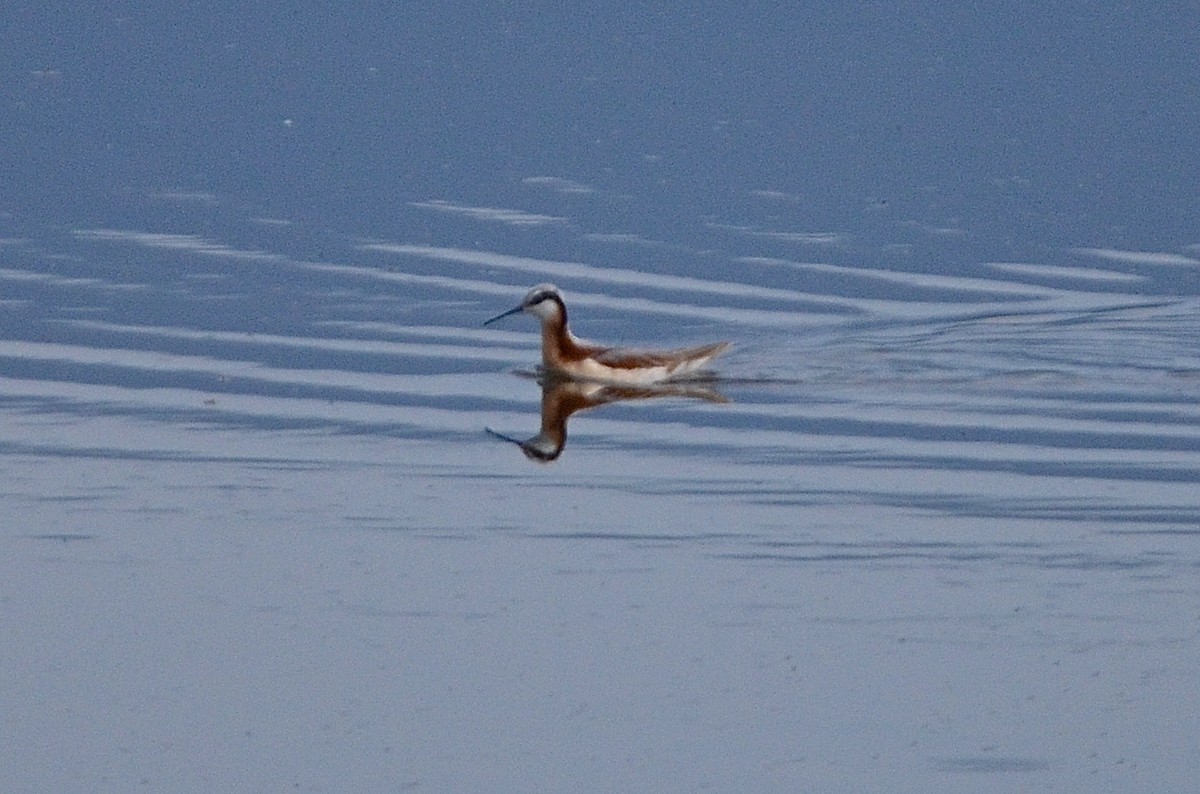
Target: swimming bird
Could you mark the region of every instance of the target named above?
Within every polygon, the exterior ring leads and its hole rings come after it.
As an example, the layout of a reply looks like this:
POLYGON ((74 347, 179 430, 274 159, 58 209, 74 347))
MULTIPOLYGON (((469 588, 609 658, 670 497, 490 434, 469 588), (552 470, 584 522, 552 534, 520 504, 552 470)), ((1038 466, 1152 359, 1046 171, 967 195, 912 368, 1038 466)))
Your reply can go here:
POLYGON ((515 313, 530 313, 540 320, 542 336, 542 365, 547 374, 568 379, 604 383, 645 385, 694 378, 701 374, 710 361, 730 347, 730 342, 721 342, 692 348, 664 351, 642 351, 605 347, 584 342, 572 335, 567 322, 567 312, 561 291, 551 284, 539 284, 530 290, 519 305, 484 322, 484 326, 515 313))

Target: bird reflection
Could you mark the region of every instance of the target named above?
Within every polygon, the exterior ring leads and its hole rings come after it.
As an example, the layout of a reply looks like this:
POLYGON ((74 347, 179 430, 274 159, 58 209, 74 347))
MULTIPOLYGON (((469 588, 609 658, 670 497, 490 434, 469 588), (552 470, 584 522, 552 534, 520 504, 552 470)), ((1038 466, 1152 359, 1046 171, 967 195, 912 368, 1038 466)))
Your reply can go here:
POLYGON ((591 383, 543 376, 539 381, 542 389, 540 433, 530 438, 521 440, 498 432, 489 427, 485 429, 490 435, 517 445, 530 460, 545 463, 554 462, 561 454, 567 441, 567 421, 574 413, 592 409, 609 403, 667 397, 680 397, 705 400, 710 402, 725 403, 729 400, 717 390, 702 385, 686 384, 672 384, 642 387, 591 383))

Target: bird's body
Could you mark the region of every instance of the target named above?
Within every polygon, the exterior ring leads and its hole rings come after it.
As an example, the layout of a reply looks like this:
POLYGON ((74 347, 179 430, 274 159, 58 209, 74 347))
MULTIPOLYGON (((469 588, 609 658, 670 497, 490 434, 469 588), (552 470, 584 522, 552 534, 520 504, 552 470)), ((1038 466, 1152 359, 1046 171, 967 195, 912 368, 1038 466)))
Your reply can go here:
POLYGON ((689 348, 665 351, 640 351, 599 346, 583 342, 572 334, 567 323, 567 312, 561 293, 552 284, 542 284, 531 289, 520 305, 486 321, 485 325, 506 316, 520 312, 532 314, 541 321, 542 351, 542 365, 548 374, 575 380, 617 384, 647 385, 695 378, 703 372, 711 360, 729 348, 731 343, 724 342, 689 348))

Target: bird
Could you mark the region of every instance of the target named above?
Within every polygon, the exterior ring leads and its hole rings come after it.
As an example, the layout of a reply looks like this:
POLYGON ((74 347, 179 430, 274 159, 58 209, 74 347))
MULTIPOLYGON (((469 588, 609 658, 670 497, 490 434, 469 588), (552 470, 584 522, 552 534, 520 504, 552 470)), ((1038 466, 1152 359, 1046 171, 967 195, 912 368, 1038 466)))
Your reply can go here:
POLYGON ((581 381, 614 384, 649 385, 703 377, 707 366, 712 359, 729 349, 731 343, 726 341, 695 347, 664 351, 644 351, 600 346, 584 342, 574 336, 568 326, 566 306, 561 291, 552 284, 540 284, 531 288, 519 305, 485 321, 485 326, 514 314, 527 313, 537 317, 541 322, 543 370, 548 376, 581 381))

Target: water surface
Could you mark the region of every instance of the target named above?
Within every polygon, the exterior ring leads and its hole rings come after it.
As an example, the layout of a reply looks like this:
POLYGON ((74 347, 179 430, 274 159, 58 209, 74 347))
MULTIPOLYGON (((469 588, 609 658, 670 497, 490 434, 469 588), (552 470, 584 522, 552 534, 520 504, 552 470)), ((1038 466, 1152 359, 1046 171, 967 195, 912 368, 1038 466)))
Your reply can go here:
POLYGON ((168 20, 142 14, 65 22, 101 48, 29 47, 6 96, 21 153, 0 217, 0 462, 6 520, 0 540, 5 789, 20 790, 780 790, 1185 790, 1197 777, 1200 534, 1200 239, 1196 237, 1195 70, 1170 19, 1055 19, 1068 44, 1046 51, 1044 25, 962 16, 826 15, 467 20, 395 15, 336 22, 191 19, 186 47, 168 20), (565 445, 545 464, 484 430, 527 439, 542 427, 536 329, 526 316, 480 327, 542 280, 564 289, 577 333, 598 341, 658 347, 733 339, 709 394, 604 395, 569 415, 565 445), (152 93, 119 90, 133 76, 152 93))

